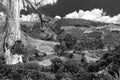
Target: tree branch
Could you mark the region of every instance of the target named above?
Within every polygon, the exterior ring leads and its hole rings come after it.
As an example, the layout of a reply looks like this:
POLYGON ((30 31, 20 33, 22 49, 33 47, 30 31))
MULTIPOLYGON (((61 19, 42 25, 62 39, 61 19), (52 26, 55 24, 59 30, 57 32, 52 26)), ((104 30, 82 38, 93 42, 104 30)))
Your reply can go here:
MULTIPOLYGON (((44 22, 49 22, 50 20, 47 21, 43 20, 41 13, 35 8, 29 0, 25 0, 29 5, 30 3, 30 5, 34 11, 38 14, 41 22, 41 25, 43 28, 44 24, 43 26, 44 22)), ((39 1, 41 2, 43 0, 39 1)))
POLYGON ((41 0, 40 2, 36 4, 36 6, 40 5, 42 1, 43 1, 45 0, 41 0))

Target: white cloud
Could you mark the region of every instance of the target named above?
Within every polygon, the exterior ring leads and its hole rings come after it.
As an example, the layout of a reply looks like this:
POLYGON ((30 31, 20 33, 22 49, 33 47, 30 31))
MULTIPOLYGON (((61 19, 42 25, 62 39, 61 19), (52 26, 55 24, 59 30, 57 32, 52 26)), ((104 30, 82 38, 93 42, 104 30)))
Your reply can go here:
POLYGON ((54 16, 56 17, 54 18, 61 19, 61 17, 59 16, 54 16))
POLYGON ((37 14, 31 13, 33 14, 25 15, 20 15, 23 16, 19 19, 22 21, 29 21, 27 22, 39 21, 39 18, 37 14))
POLYGON ((101 9, 102 10, 98 9, 94 9, 90 11, 86 10, 88 11, 79 10, 78 12, 76 11, 75 11, 72 13, 66 15, 65 18, 75 18, 79 19, 82 18, 83 19, 94 20, 101 17, 103 13, 103 10, 101 9))
POLYGON ((79 12, 75 11, 66 15, 64 18, 68 18, 77 19, 85 19, 90 20, 103 22, 110 23, 115 23, 120 24, 120 14, 116 15, 117 16, 110 17, 108 14, 108 17, 104 11, 103 13, 103 9, 94 9, 90 11, 89 10, 85 11, 81 10, 77 11, 79 12))
MULTIPOLYGON (((35 6, 36 3, 37 5, 40 1, 39 7, 38 5, 37 8, 43 6, 48 5, 48 4, 52 5, 56 3, 57 3, 58 0, 28 0, 35 6)), ((20 5, 22 10, 23 8, 23 1, 24 3, 24 5, 27 6, 27 3, 25 1, 20 0, 20 5)))
MULTIPOLYGON (((56 0, 44 0, 40 3, 44 6, 45 5, 51 4, 52 5, 56 3, 58 1, 56 0)), ((40 1, 42 0, 38 0, 40 1)))
POLYGON ((117 15, 112 17, 108 16, 104 16, 96 20, 96 21, 100 21, 109 23, 113 23, 120 24, 120 14, 117 15))

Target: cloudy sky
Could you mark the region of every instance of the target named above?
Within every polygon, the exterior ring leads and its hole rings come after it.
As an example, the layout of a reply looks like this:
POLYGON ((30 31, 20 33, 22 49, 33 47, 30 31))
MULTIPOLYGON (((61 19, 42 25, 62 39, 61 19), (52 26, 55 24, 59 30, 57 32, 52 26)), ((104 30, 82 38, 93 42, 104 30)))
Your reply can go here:
POLYGON ((57 0, 57 3, 56 4, 51 6, 52 5, 48 5, 40 8, 39 11, 40 11, 47 15, 58 18, 64 17, 65 18, 84 19, 98 21, 110 23, 115 23, 120 24, 120 0, 57 0))
MULTIPOLYGON (((49 16, 53 17, 57 16, 57 18, 63 17, 65 18, 69 18, 84 19, 98 21, 112 23, 116 23, 120 24, 120 0, 43 0, 42 3, 42 5, 43 7, 40 7, 38 10, 42 13, 49 16), (46 5, 48 6, 43 6, 44 5, 46 5), (51 4, 49 5, 46 4, 51 4)), ((31 0, 29 1, 34 2, 35 0, 31 0)), ((40 0, 36 0, 37 2, 42 1, 40 0)))
POLYGON ((45 12, 48 13, 50 14, 48 15, 55 16, 57 15, 64 16, 69 13, 71 13, 75 11, 84 10, 84 11, 87 10, 91 10, 95 8, 97 8, 101 9, 102 8, 105 12, 106 10, 107 15, 112 15, 110 16, 118 15, 120 12, 120 0, 58 0, 57 4, 53 6, 48 6, 45 8, 45 12))

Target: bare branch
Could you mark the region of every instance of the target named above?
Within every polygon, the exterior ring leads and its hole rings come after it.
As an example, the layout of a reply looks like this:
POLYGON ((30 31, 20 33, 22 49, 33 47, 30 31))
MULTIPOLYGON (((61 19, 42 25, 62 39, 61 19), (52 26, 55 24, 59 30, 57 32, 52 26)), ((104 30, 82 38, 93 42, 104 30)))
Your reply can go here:
MULTIPOLYGON (((29 5, 30 3, 30 5, 34 11, 38 14, 41 22, 41 25, 43 28, 44 24, 43 26, 44 22, 49 22, 50 20, 47 21, 43 20, 41 13, 37 10, 29 0, 25 0, 29 5)), ((43 0, 41 0, 41 1, 42 1, 43 0)))
POLYGON ((36 4, 36 6, 41 5, 41 2, 45 0, 41 0, 40 2, 36 4))

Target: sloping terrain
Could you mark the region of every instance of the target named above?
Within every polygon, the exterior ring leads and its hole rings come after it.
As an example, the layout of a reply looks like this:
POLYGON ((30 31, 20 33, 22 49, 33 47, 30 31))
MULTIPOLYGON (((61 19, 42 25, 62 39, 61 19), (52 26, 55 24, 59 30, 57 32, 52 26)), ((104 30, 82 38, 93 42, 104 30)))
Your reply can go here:
MULTIPOLYGON (((18 41, 19 44, 14 45, 11 50, 15 54, 20 54, 24 55, 23 58, 23 64, 19 63, 14 65, 5 65, 3 57, 0 57, 0 64, 1 62, 0 71, 0 79, 2 80, 6 79, 11 80, 9 79, 16 80, 27 80, 28 78, 31 80, 118 80, 120 79, 119 75, 120 75, 119 69, 120 71, 120 31, 115 28, 119 29, 119 25, 113 24, 103 23, 84 20, 60 19, 62 20, 54 20, 49 22, 47 28, 46 26, 42 27, 37 23, 36 22, 32 23, 27 22, 29 23, 24 22, 24 26, 22 22, 22 40, 23 44, 22 44, 18 41), (47 35, 46 37, 46 32, 50 32, 48 34, 52 34, 54 38, 49 40, 47 35)), ((1 26, 1 43, 4 36, 4 34, 2 38, 3 29, 5 33, 5 27, 1 26)), ((0 49, 2 49, 2 45, 1 47, 0 49)))
POLYGON ((22 26, 22 30, 27 34, 27 36, 29 35, 30 36, 26 38, 26 41, 30 42, 29 44, 34 46, 37 49, 39 49, 44 52, 44 51, 47 52, 46 50, 48 50, 48 52, 51 52, 52 51, 54 46, 57 44, 59 44, 59 42, 53 42, 56 41, 54 40, 59 41, 59 39, 64 39, 68 33, 69 34, 71 35, 78 40, 83 40, 90 39, 87 41, 90 41, 91 39, 91 45, 87 43, 85 43, 89 45, 89 47, 95 46, 92 44, 92 40, 95 43, 94 40, 95 40, 100 37, 101 37, 105 45, 104 48, 108 48, 111 49, 115 47, 113 46, 118 46, 120 44, 119 40, 120 40, 119 38, 120 36, 116 34, 120 32, 115 30, 117 30, 116 27, 119 29, 119 25, 115 24, 113 24, 98 22, 92 21, 80 19, 59 19, 57 20, 52 18, 52 20, 48 23, 46 24, 48 25, 47 28, 40 28, 40 24, 38 23, 36 23, 31 26, 30 27, 29 23, 24 23, 24 26, 22 26), (57 37, 51 40, 49 40, 45 38, 41 40, 38 39, 41 39, 41 34, 45 34, 46 35, 45 33, 46 31, 50 33, 47 33, 52 35, 52 37, 57 37), (111 35, 116 35, 114 36, 111 35), (49 47, 51 46, 52 48, 49 47), (42 46, 39 46, 40 45, 42 46))
POLYGON ((54 50, 54 46, 58 44, 59 44, 59 42, 47 41, 42 40, 38 39, 35 39, 29 36, 25 33, 23 31, 22 39, 24 43, 28 46, 31 46, 36 49, 47 54, 47 55, 52 54, 54 50))

